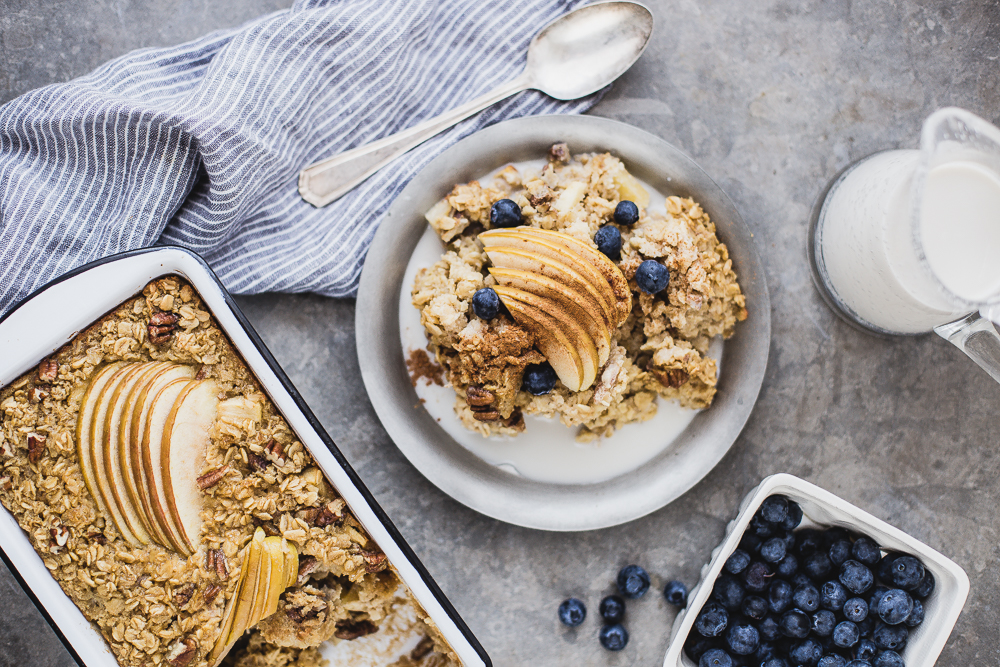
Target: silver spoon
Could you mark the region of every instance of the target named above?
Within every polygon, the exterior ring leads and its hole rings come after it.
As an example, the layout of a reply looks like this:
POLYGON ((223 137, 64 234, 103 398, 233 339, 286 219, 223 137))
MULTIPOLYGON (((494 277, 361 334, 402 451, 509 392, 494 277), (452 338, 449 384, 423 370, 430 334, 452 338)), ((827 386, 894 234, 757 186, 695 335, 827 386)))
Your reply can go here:
POLYGON ((534 37, 528 48, 526 67, 519 77, 487 94, 443 114, 397 133, 313 164, 300 172, 299 189, 301 197, 318 208, 331 203, 399 156, 460 121, 493 104, 524 90, 537 89, 558 100, 571 100, 594 93, 619 77, 637 60, 647 45, 653 26, 652 13, 643 5, 627 1, 612 1, 583 6, 551 22, 534 37))

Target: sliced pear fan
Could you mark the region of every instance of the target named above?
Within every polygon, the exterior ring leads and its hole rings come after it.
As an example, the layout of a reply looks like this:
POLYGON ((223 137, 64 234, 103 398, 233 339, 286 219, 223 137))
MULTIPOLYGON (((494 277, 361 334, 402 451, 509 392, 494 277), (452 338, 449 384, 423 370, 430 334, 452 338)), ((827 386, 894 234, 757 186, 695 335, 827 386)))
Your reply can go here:
POLYGON ((110 516, 110 512, 99 489, 97 481, 97 474, 91 448, 92 429, 99 396, 104 388, 115 374, 124 364, 120 363, 114 363, 97 370, 82 398, 78 418, 76 432, 76 440, 78 460, 86 486, 99 511, 106 516, 110 516))

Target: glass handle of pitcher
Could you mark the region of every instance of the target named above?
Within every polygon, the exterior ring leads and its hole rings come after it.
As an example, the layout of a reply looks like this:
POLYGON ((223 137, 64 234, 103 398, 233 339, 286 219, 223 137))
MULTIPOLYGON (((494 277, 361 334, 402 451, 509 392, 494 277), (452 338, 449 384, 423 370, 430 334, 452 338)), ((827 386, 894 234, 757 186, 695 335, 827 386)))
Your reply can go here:
POLYGON ((996 381, 1000 383, 1000 333, 991 320, 981 316, 979 312, 974 312, 961 319, 935 327, 934 331, 943 338, 955 345, 974 361, 996 381))

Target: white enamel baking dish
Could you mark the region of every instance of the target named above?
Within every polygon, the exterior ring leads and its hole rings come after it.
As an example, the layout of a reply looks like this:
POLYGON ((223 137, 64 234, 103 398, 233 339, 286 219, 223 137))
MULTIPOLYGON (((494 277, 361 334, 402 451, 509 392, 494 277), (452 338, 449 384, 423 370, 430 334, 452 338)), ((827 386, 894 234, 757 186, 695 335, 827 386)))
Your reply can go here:
MULTIPOLYGON (((8 385, 109 311, 136 294, 152 279, 169 274, 178 274, 192 283, 252 372, 360 522, 385 553, 401 577, 466 666, 492 666, 489 657, 299 395, 217 277, 199 256, 182 248, 162 247, 124 253, 88 264, 65 275, 26 298, 0 320, 0 387, 8 385)), ((117 662, 100 634, 52 578, 11 514, 0 506, 0 555, 79 664, 91 667, 117 667, 117 662)))
POLYGON ((698 667, 683 652, 683 646, 701 609, 708 600, 715 582, 728 558, 737 547, 746 528, 764 499, 771 495, 781 494, 798 503, 803 511, 803 525, 839 526, 870 537, 886 551, 904 552, 916 556, 936 579, 935 590, 925 602, 925 621, 911 632, 902 656, 908 667, 932 667, 949 637, 966 601, 970 586, 968 576, 960 566, 920 541, 823 489, 790 474, 776 474, 766 478, 744 498, 736 518, 727 525, 725 540, 712 553, 710 562, 703 567, 699 584, 690 592, 687 607, 676 616, 663 667, 698 667))

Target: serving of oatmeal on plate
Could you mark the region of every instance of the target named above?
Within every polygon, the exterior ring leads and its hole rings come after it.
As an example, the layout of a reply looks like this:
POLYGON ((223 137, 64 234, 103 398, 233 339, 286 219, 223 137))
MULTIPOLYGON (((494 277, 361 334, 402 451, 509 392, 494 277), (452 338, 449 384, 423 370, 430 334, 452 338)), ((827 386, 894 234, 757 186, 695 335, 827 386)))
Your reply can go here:
POLYGON ((485 435, 517 435, 525 430, 524 414, 557 417, 584 441, 610 435, 624 424, 651 419, 657 412, 657 398, 677 400, 684 408, 701 409, 710 406, 716 391, 717 363, 707 352, 715 337, 729 338, 748 311, 726 247, 716 236, 714 223, 694 199, 667 196, 662 212, 650 205, 650 193, 620 160, 608 153, 571 156, 566 144, 555 144, 541 167, 507 165, 491 181, 459 184, 424 216, 445 246, 439 261, 417 272, 411 294, 435 361, 456 393, 455 413, 465 427, 485 435))

